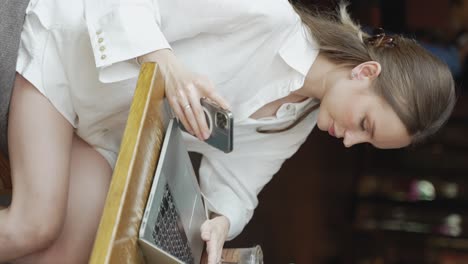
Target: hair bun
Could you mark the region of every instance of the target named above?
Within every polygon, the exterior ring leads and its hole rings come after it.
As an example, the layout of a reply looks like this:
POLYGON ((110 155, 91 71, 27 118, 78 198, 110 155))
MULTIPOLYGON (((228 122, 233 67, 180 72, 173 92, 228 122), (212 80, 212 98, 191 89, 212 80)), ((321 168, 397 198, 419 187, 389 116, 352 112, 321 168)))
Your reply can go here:
POLYGON ((377 48, 384 47, 388 48, 392 48, 396 46, 395 39, 395 38, 386 34, 383 28, 378 28, 373 31, 373 35, 364 40, 367 45, 370 45, 377 48))

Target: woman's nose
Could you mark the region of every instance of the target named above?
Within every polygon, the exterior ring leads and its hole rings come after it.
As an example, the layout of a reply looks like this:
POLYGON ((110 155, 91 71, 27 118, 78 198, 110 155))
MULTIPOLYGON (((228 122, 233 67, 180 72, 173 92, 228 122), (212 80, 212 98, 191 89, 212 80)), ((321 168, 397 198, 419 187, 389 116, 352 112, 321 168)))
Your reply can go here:
POLYGON ((344 146, 348 148, 356 144, 362 143, 366 140, 365 139, 360 133, 357 133, 347 130, 344 135, 343 142, 344 146))

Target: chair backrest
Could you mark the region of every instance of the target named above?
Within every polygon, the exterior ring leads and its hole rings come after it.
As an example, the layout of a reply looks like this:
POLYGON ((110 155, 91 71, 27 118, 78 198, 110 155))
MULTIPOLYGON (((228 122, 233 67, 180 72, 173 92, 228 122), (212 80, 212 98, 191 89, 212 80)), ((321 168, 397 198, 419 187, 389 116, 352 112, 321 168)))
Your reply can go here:
POLYGON ((15 78, 16 68, 16 64, 21 33, 25 16, 25 12, 30 0, 15 0, 13 1, 2 1, 0 5, 0 35, 2 39, 0 43, 0 48, 3 52, 0 52, 0 195, 7 195, 11 193, 11 177, 9 163, 7 155, 8 150, 7 145, 7 124, 8 114, 11 95, 15 78))
POLYGON ((155 63, 146 63, 142 66, 121 146, 118 158, 113 175, 95 242, 90 262, 95 264, 112 263, 144 263, 144 259, 137 243, 138 232, 154 174, 167 125, 167 114, 164 104, 164 80, 155 63))
MULTIPOLYGON (((0 152, 7 155, 8 151, 7 144, 7 133, 8 121, 7 123, 11 95, 14 83, 16 72, 16 65, 21 34, 25 17, 25 11, 29 3, 29 0, 2 0, 0 4, 0 35, 1 39, 0 44, 0 125, 0 152)), ((1 175, 3 178, 3 170, 1 175)), ((0 190, 2 187, 0 184, 0 190)))

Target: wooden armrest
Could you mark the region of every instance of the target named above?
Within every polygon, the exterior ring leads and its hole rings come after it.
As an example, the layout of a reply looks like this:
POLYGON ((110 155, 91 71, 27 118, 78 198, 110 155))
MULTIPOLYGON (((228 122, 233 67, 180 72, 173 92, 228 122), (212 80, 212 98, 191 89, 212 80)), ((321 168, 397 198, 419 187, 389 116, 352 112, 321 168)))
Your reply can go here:
POLYGON ((164 81, 155 63, 146 63, 142 66, 130 111, 119 154, 106 200, 105 206, 99 227, 90 262, 95 264, 112 263, 145 263, 137 243, 139 228, 151 185, 167 124, 167 114, 164 108, 164 81))

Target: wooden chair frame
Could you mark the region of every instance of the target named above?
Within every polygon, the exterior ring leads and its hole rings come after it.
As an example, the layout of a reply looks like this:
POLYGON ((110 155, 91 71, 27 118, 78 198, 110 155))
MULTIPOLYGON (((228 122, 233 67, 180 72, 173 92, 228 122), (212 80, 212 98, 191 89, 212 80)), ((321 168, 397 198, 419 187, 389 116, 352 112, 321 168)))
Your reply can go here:
POLYGON ((138 232, 159 156, 168 120, 164 102, 164 80, 155 63, 146 63, 142 66, 126 127, 123 137, 119 154, 108 193, 103 213, 96 238, 90 262, 94 264, 111 263, 145 263, 143 256, 137 244, 138 232))

